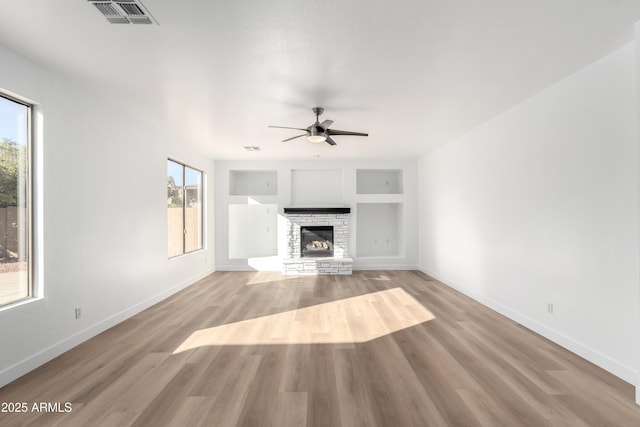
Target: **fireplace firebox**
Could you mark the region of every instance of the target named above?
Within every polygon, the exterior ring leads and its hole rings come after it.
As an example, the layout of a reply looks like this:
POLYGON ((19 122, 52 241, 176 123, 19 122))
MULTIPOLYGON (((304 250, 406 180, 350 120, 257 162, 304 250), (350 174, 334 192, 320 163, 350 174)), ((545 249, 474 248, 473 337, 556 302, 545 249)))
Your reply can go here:
POLYGON ((301 257, 333 257, 334 253, 333 246, 334 242, 333 233, 333 226, 300 226, 301 238, 301 257))

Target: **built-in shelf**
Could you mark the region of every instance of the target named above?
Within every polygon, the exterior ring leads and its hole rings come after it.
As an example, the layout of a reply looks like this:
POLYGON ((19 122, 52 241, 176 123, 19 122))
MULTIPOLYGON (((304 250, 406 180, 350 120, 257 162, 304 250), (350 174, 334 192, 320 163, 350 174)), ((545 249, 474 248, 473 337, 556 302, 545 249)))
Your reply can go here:
POLYGON ((276 196, 278 192, 277 171, 273 170, 229 170, 229 195, 236 196, 276 196))
POLYGON ((401 255, 403 222, 403 203, 358 203, 356 210, 356 254, 358 258, 365 257, 393 257, 401 255))
POLYGON ((356 194, 403 194, 403 170, 379 169, 358 169, 356 172, 356 194))

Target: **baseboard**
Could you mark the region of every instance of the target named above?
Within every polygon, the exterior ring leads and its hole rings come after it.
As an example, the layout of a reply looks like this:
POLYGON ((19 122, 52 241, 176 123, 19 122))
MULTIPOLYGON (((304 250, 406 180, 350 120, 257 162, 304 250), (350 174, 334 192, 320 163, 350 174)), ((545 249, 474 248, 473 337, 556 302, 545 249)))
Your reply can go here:
POLYGON ((0 372, 0 387, 4 386, 78 345, 148 308, 160 302, 214 272, 215 268, 191 277, 164 291, 150 298, 84 329, 44 349, 22 361, 6 368, 0 372))
MULTIPOLYGON (((414 265, 392 264, 359 264, 359 265, 354 262, 353 269, 354 270, 418 270, 418 266, 414 265)), ((246 272, 267 271, 282 271, 279 269, 257 270, 247 265, 216 265, 216 271, 246 272)))
POLYGON ((419 268, 414 265, 390 264, 360 264, 354 263, 353 270, 412 270, 416 270, 419 268))
MULTIPOLYGON (((254 272, 258 271, 254 268, 253 268, 248 265, 217 265, 216 267, 216 271, 221 272, 219 271, 241 272, 254 272)), ((270 271, 280 271, 278 270, 267 270, 270 271)))
MULTIPOLYGON (((561 346, 618 377, 631 384, 635 385, 638 380, 638 373, 635 369, 620 362, 566 335, 504 305, 488 297, 471 291, 423 267, 418 267, 419 271, 458 291, 484 305, 533 331, 561 346)), ((636 398, 640 401, 640 395, 636 398)))

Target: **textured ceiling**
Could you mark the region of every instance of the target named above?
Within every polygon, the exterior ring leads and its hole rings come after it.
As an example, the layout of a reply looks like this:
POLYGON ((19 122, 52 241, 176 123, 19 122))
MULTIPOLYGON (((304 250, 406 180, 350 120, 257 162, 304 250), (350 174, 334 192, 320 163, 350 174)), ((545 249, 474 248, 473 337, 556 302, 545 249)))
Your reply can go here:
POLYGON ((110 25, 89 2, 81 0, 0 0, 0 43, 75 80, 132 113, 216 158, 237 159, 311 158, 318 155, 323 159, 416 157, 474 127, 632 40, 634 22, 640 20, 640 2, 636 0, 437 1, 327 0, 220 1, 208 0, 141 0, 160 25, 110 25), (324 119, 333 119, 335 129, 369 132, 370 137, 335 137, 338 146, 308 143, 304 137, 284 144, 281 140, 297 134, 295 130, 269 129, 268 125, 305 127, 313 123, 312 106, 325 107, 324 119), (246 152, 242 146, 260 145, 260 152, 246 152))

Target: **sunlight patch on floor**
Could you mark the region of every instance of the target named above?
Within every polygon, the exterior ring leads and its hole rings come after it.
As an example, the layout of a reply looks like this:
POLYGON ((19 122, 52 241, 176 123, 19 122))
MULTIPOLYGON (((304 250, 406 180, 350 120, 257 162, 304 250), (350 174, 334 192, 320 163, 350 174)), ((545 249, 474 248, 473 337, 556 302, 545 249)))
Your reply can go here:
POLYGON ((235 345, 264 345, 285 344, 362 343, 432 320, 435 316, 401 288, 386 290, 261 317, 223 325, 196 331, 175 350, 174 354, 206 346, 235 345))

